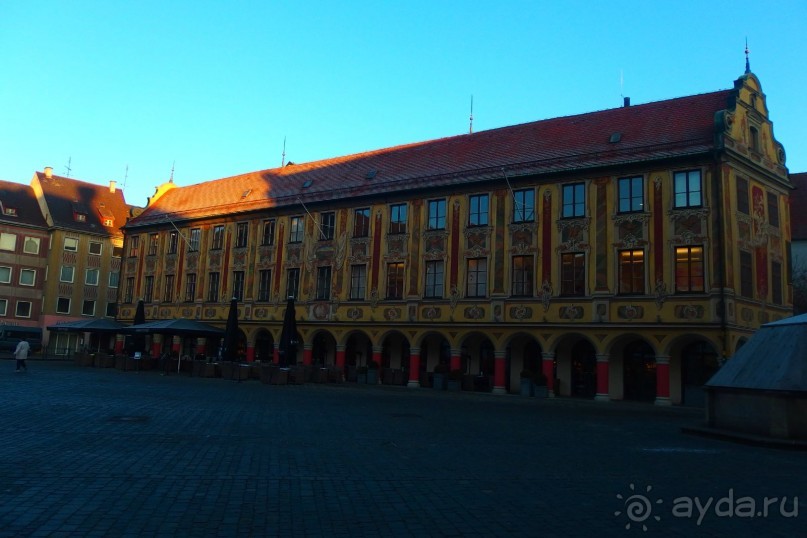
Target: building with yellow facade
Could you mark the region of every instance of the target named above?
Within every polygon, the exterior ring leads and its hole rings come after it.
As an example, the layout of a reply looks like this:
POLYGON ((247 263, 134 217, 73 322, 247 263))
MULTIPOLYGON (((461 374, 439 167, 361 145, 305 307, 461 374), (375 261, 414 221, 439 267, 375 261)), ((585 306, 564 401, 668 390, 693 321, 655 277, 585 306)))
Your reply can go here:
MULTIPOLYGON (((748 71, 726 90, 601 111, 535 122, 250 173, 179 188, 172 183, 160 186, 143 213, 126 224, 121 276, 119 320, 131 322, 138 299, 145 300, 148 320, 187 317, 224 326, 230 297, 238 298, 242 352, 247 360, 275 361, 287 296, 295 297, 300 343, 298 362, 338 366, 347 372, 375 360, 390 379, 415 387, 427 384, 437 364, 472 377, 475 389, 518 392, 521 371, 544 372, 550 392, 563 396, 654 401, 658 404, 698 404, 701 384, 763 323, 790 316, 792 299, 788 276, 790 190, 783 147, 776 141, 759 79, 748 71)), ((213 352, 216 342, 190 338, 180 343, 183 353, 213 352)))

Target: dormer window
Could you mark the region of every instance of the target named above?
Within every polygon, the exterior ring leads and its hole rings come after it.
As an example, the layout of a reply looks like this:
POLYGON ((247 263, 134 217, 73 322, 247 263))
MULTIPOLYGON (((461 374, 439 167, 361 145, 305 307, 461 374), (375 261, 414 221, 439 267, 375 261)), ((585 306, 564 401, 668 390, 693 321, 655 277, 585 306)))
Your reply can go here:
POLYGON ((77 222, 86 222, 86 220, 87 216, 85 214, 81 213, 74 213, 74 220, 77 222))
POLYGON ((111 219, 108 218, 103 220, 103 225, 106 227, 113 227, 114 225, 114 221, 111 219))
POLYGON ((749 148, 755 151, 760 151, 759 140, 759 132, 758 128, 754 126, 749 126, 749 148))
POLYGON ((74 221, 79 222, 86 222, 88 213, 87 207, 75 200, 72 205, 74 221))
POLYGON ((3 207, 3 214, 7 216, 17 217, 17 212, 16 208, 12 207, 3 207))

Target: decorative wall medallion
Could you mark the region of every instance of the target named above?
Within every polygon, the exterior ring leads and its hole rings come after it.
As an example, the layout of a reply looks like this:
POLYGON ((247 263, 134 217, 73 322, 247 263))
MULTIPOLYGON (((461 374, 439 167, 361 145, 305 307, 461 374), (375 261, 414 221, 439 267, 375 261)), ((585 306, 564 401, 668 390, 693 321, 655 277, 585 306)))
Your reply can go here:
POLYGON ((185 318, 192 318, 193 316, 193 309, 191 308, 187 308, 187 307, 182 309, 182 316, 185 318))
POLYGON ((348 319, 355 320, 359 319, 363 317, 363 310, 359 308, 354 307, 348 309, 347 314, 348 319))
POLYGON ((422 310, 422 318, 429 320, 434 320, 440 316, 440 309, 435 307, 427 307, 422 310))
POLYGON ((633 320, 642 318, 644 314, 644 308, 640 306, 627 305, 629 306, 622 306, 617 309, 618 316, 622 319, 633 320))
POLYGON ((205 308, 204 313, 204 317, 207 319, 214 319, 216 316, 216 309, 212 308, 205 308))
POLYGON ((317 303, 313 305, 311 310, 313 315, 315 319, 322 321, 327 319, 330 310, 328 305, 325 303, 317 303))
POLYGON ((559 315, 561 319, 575 320, 583 318, 583 307, 575 305, 571 305, 567 306, 560 307, 559 311, 559 315))
POLYGON ((703 306, 697 305, 678 305, 675 309, 675 316, 680 319, 685 319, 689 320, 698 319, 702 319, 704 315, 704 310, 703 306))
POLYGON ((254 310, 256 320, 257 319, 265 319, 267 315, 268 311, 266 308, 260 307, 254 310))
POLYGON ((476 305, 472 307, 468 307, 464 309, 464 317, 467 319, 475 319, 473 320, 482 319, 485 315, 485 310, 476 305))
POLYGON ((526 319, 531 318, 533 313, 532 308, 519 305, 510 308, 510 317, 516 320, 522 321, 526 319))
POLYGON ((396 308, 386 308, 384 311, 384 318, 388 321, 398 321, 401 317, 401 313, 400 309, 396 308))

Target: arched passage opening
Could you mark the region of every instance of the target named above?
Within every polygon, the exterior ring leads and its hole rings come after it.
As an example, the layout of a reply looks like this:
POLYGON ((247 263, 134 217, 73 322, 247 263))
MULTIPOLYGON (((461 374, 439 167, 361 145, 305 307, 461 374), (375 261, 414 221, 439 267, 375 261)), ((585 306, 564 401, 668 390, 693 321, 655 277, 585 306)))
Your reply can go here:
POLYGON ((638 401, 654 401, 656 396, 656 371, 655 352, 649 344, 641 340, 634 340, 626 345, 623 352, 623 375, 624 399, 638 401))

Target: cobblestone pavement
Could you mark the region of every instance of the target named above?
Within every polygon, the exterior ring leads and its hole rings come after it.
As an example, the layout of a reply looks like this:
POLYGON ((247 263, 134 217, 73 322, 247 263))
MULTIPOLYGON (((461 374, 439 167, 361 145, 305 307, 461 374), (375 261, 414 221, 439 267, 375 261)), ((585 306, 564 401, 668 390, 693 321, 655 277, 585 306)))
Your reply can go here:
POLYGON ((253 380, 242 382, 87 368, 64 362, 29 361, 29 373, 14 373, 12 361, 0 361, 0 537, 25 536, 537 536, 807 536, 807 455, 803 452, 748 446, 681 434, 680 427, 700 423, 701 411, 639 404, 555 400, 376 386, 336 385, 271 386, 253 380))

